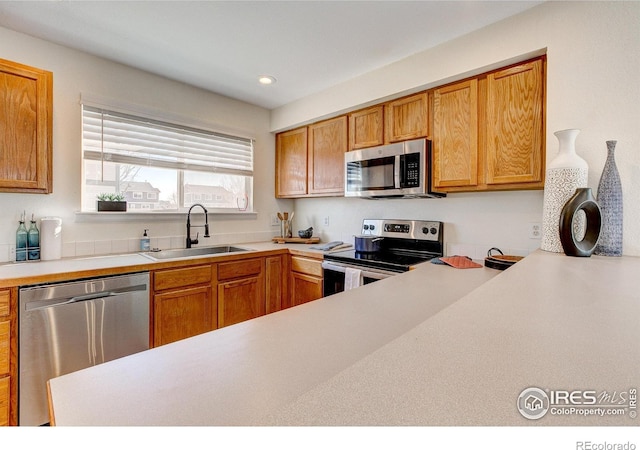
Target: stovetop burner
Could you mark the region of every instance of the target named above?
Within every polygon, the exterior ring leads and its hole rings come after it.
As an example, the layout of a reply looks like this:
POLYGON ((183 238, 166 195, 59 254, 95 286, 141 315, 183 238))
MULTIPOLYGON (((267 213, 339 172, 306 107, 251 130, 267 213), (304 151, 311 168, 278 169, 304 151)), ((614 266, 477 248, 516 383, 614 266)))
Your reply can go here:
POLYGON ((408 271, 410 267, 429 260, 438 255, 423 255, 407 254, 385 251, 369 253, 370 252, 357 252, 354 250, 347 250, 338 252, 326 254, 324 260, 338 261, 365 267, 374 267, 382 269, 400 272, 408 271))
POLYGON ((335 261, 357 266, 383 269, 398 272, 408 271, 410 267, 437 257, 443 256, 443 223, 434 221, 364 219, 362 229, 362 235, 381 237, 381 250, 377 252, 358 252, 351 250, 329 253, 324 256, 324 260, 335 261))

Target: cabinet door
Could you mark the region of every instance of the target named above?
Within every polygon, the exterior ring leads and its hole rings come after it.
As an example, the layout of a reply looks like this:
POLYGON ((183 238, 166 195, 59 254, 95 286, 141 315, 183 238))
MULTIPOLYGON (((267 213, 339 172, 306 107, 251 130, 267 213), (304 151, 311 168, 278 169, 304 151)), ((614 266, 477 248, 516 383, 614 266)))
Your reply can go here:
POLYGON ((433 95, 433 134, 432 138, 433 152, 433 185, 437 188, 477 186, 478 179, 478 83, 477 79, 473 79, 434 90, 433 95))
POLYGON ((348 118, 349 132, 349 150, 355 150, 384 144, 383 134, 384 128, 384 124, 383 105, 373 107, 358 111, 349 114, 348 118))
POLYGON ((276 197, 292 197, 307 195, 307 136, 308 132, 306 127, 277 134, 276 139, 276 197))
POLYGON ((386 143, 389 143, 425 137, 428 135, 428 96, 426 92, 417 94, 392 101, 385 105, 385 130, 384 134, 386 143))
POLYGON ((323 294, 323 279, 318 277, 313 276, 297 272, 291 272, 291 306, 295 306, 321 298, 323 294))
POLYGON ((544 67, 543 60, 537 60, 488 74, 487 79, 486 185, 501 185, 517 183, 537 183, 542 188, 544 172, 544 146, 543 113, 544 91, 544 67))
POLYGON ((0 377, 10 374, 10 332, 11 328, 10 325, 10 321, 8 318, 5 320, 0 318, 0 377))
POLYGON ((170 291, 154 295, 154 346, 162 345, 200 334, 215 329, 216 325, 214 318, 216 317, 215 304, 212 297, 212 289, 210 285, 206 285, 170 291))
POLYGON ((309 194, 344 194, 344 155, 347 150, 347 116, 341 116, 334 119, 314 124, 309 127, 308 143, 309 147, 309 168, 308 178, 309 194))
POLYGON ((265 258, 266 313, 267 314, 281 310, 287 305, 286 299, 287 293, 287 268, 286 266, 287 256, 274 256, 265 258))
POLYGON ((248 320, 261 316, 265 314, 264 276, 256 276, 218 284, 218 327, 222 327, 248 320))
POLYGON ((4 377, 0 376, 0 426, 9 426, 10 410, 10 377, 6 376, 4 377))
POLYGON ((19 192, 48 193, 52 192, 52 73, 4 60, 0 60, 0 150, 0 192, 19 192))

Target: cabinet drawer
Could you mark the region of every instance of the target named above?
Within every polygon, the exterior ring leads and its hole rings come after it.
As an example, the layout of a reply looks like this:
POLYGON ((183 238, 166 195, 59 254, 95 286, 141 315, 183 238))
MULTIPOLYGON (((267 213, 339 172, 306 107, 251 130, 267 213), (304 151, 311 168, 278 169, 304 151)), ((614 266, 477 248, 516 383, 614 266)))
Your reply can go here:
POLYGON ((262 272, 263 259, 248 259, 246 260, 236 261, 221 263, 218 264, 218 280, 222 281, 237 278, 241 278, 259 274, 262 272))
POLYGON ((197 284, 210 283, 212 278, 211 265, 203 265, 201 266, 189 267, 176 269, 172 269, 156 271, 154 277, 154 287, 155 291, 158 291, 197 284))
POLYGON ((0 377, 0 426, 9 426, 9 409, 10 403, 9 399, 10 395, 10 376, 0 377))
POLYGON ((321 261, 302 257, 296 256, 292 256, 291 261, 291 271, 302 273, 319 277, 323 277, 322 265, 321 261))
POLYGON ((0 377, 5 374, 9 374, 9 366, 10 344, 10 322, 7 320, 3 321, 0 321, 0 377))
POLYGON ((9 315, 10 294, 10 290, 2 290, 4 291, 0 291, 0 317, 9 315))

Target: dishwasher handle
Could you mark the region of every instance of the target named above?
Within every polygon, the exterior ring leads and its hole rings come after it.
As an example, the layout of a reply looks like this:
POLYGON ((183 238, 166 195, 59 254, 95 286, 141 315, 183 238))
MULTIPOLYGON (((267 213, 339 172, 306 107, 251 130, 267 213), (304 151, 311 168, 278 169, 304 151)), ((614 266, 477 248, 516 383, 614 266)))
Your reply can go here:
POLYGON ((134 291, 143 291, 146 289, 146 285, 139 285, 108 291, 104 291, 88 294, 76 296, 66 299, 54 299, 35 301, 25 303, 24 308, 25 311, 31 311, 53 307, 67 305, 80 302, 104 298, 121 296, 134 291))

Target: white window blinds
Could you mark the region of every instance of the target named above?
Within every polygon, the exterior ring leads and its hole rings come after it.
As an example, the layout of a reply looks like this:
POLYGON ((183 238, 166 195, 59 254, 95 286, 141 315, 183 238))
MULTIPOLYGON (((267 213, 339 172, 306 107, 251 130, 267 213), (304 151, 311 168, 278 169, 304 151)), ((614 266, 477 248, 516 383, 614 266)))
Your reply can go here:
POLYGON ((253 176, 253 140, 172 124, 83 105, 83 145, 84 159, 109 162, 185 170, 249 176, 253 176))

